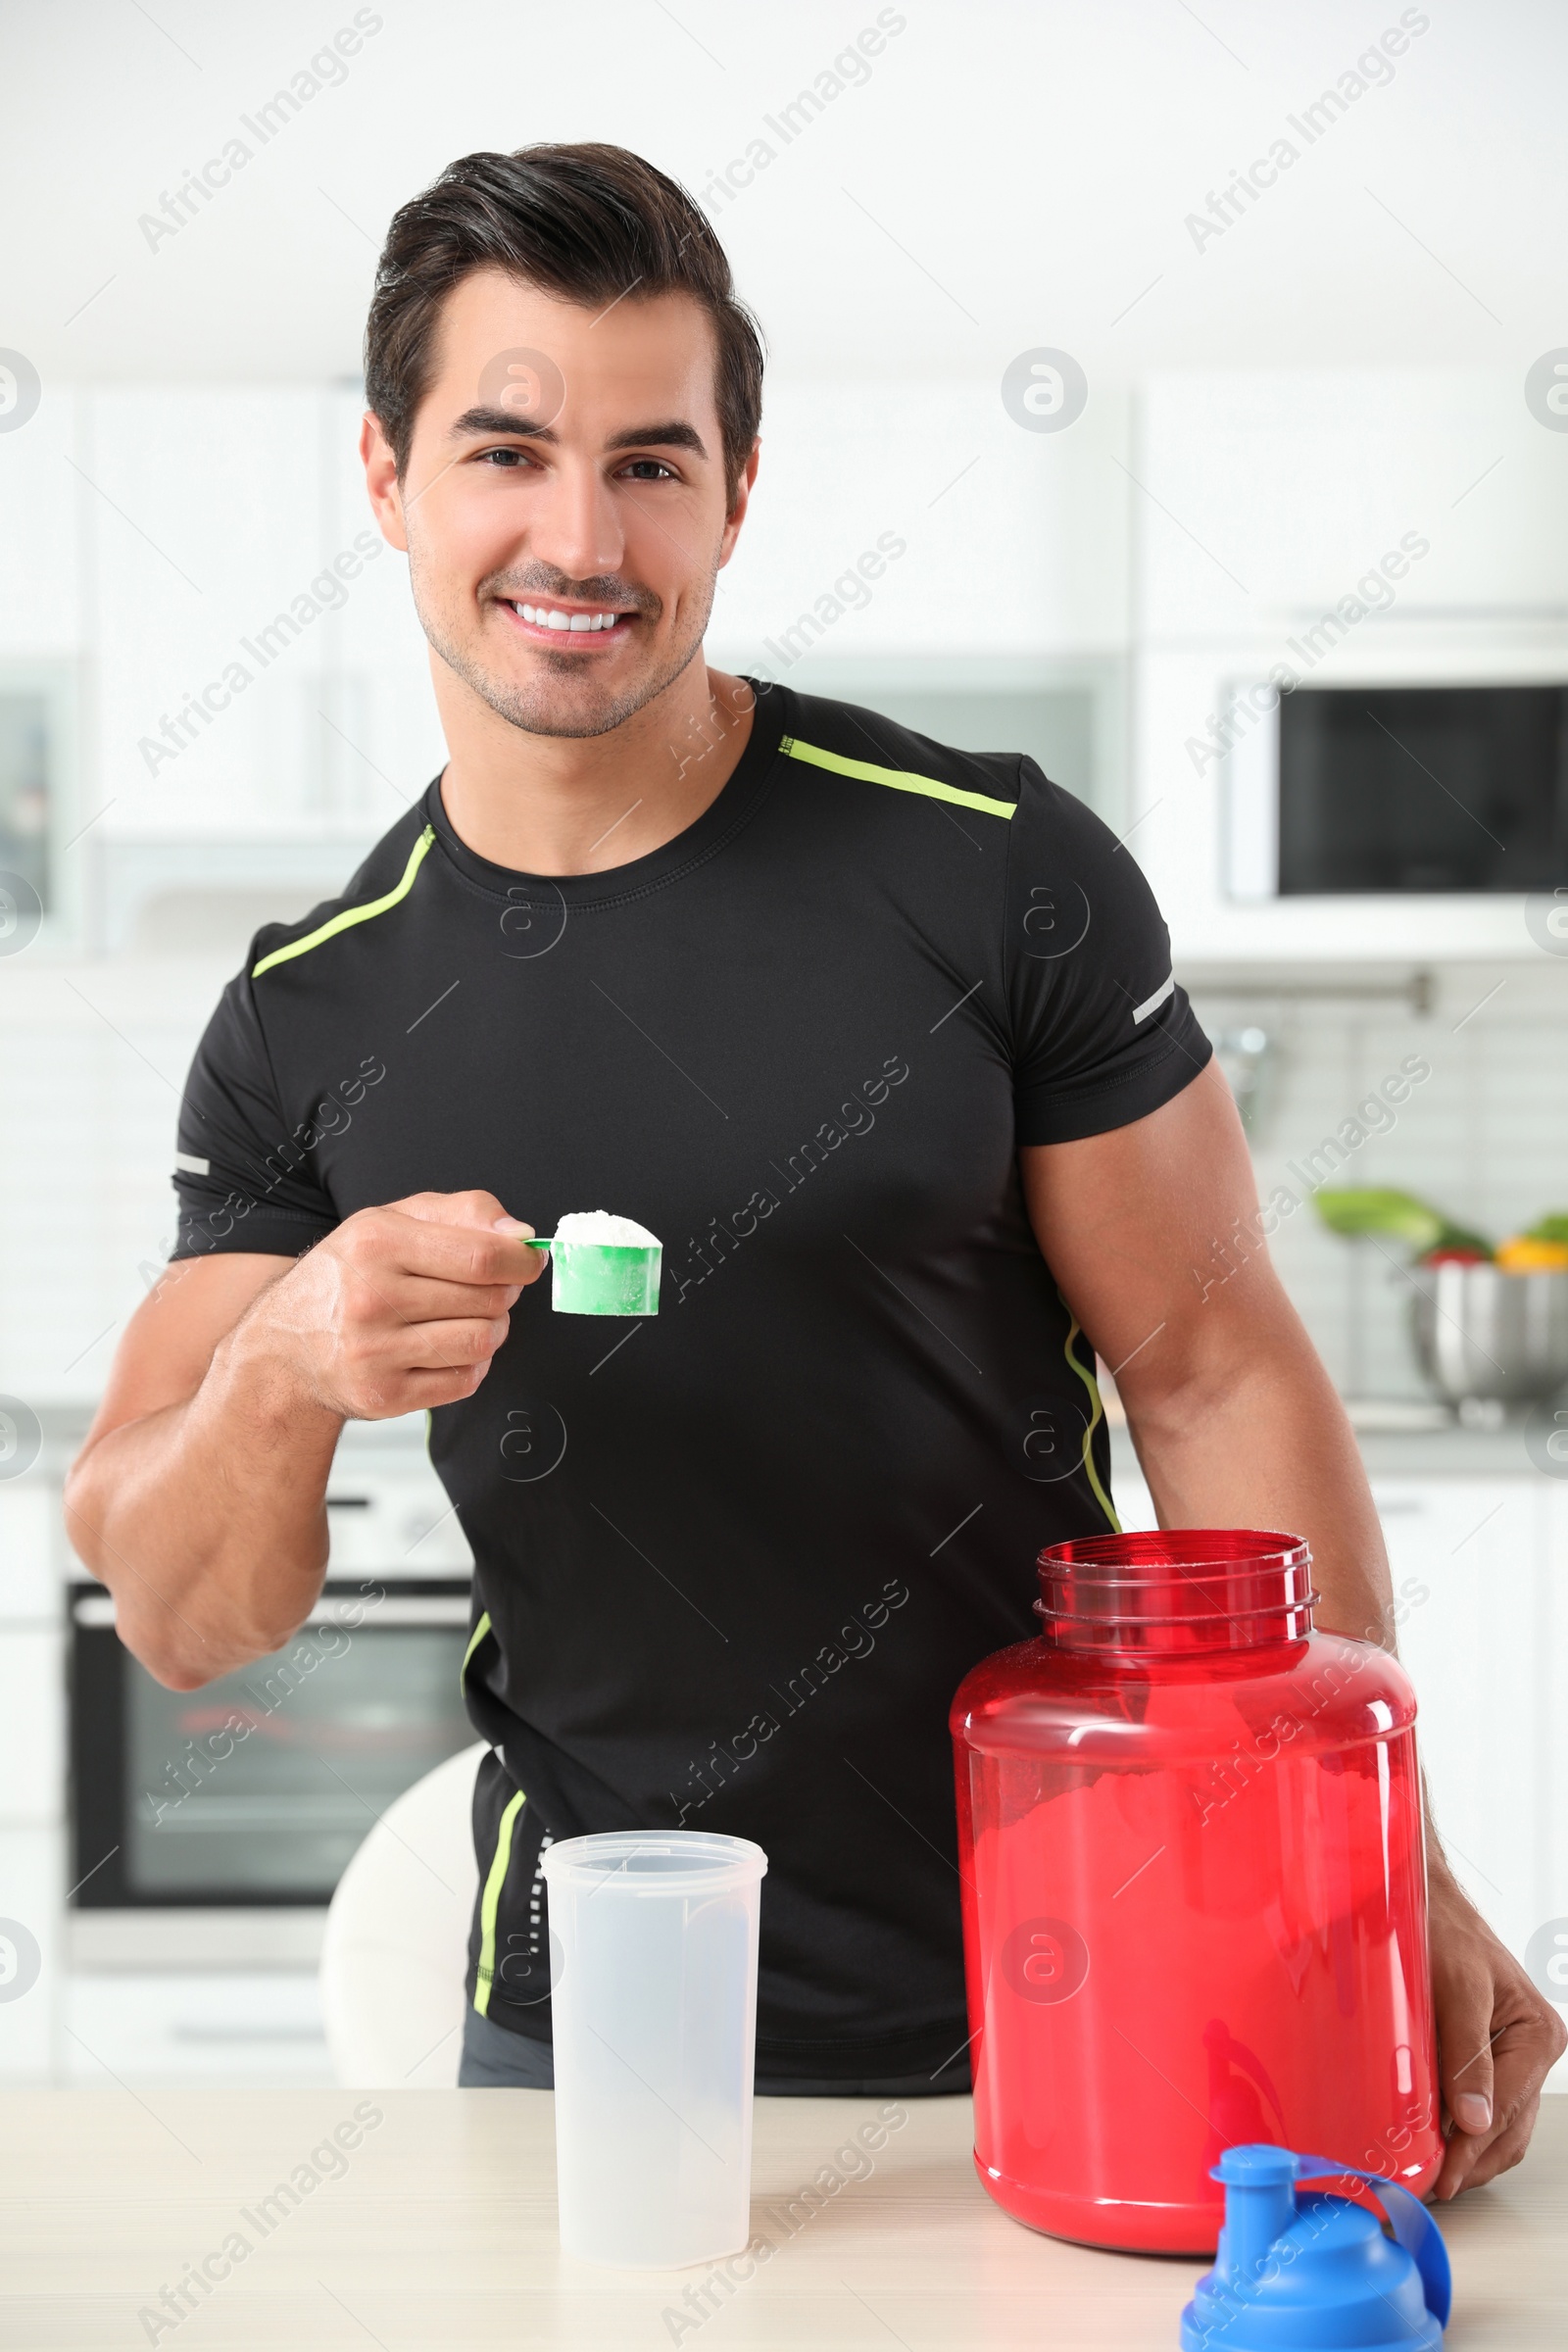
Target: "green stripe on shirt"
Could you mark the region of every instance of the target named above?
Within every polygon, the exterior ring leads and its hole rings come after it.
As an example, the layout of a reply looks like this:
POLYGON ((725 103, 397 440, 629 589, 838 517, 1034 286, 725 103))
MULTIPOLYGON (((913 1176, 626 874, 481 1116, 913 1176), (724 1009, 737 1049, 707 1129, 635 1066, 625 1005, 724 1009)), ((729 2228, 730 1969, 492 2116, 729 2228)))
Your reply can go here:
POLYGON ((1093 1407, 1082 1439, 1082 1463, 1092 1489, 1105 1515, 1111 1532, 1123 1532, 1111 1499, 1101 1483, 1093 1456, 1094 1431, 1103 1416, 1103 1404, 1095 1372, 1082 1364, 1074 1350, 1074 1343, 1082 1330, 1075 1316, 1071 1316, 1071 1326, 1064 1346, 1065 1361, 1086 1387, 1093 1407))
POLYGON ((476 1650, 492 1629, 491 1614, 486 1610, 481 1615, 474 1627, 460 1667, 460 1690, 465 1683, 467 1668, 476 1650))
POLYGON ((895 769, 858 760, 785 735, 779 745, 781 754, 838 774, 963 807, 1008 820, 1014 814, 1015 805, 909 771, 895 769))
POLYGON ((379 899, 361 906, 344 909, 314 932, 264 956, 253 969, 251 976, 254 980, 277 965, 304 955, 335 935, 385 912, 406 898, 413 886, 416 875, 434 839, 433 828, 427 824, 411 854, 402 878, 392 890, 379 899))
POLYGON ((496 1847, 483 1888, 480 1907, 480 1942, 473 2006, 478 2015, 487 2015, 496 1969, 497 1918, 501 1894, 511 1858, 515 1823, 525 1801, 524 1793, 519 1790, 511 1797, 501 1817, 496 1847))

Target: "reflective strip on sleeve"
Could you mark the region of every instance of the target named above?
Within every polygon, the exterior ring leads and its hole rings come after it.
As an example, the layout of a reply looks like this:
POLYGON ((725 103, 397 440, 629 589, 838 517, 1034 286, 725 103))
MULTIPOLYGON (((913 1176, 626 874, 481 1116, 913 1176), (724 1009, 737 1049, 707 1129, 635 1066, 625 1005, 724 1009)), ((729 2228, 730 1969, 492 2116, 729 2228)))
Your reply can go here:
POLYGON ((1175 986, 1173 973, 1168 975, 1159 988, 1141 1004, 1134 1007, 1133 1016, 1134 1024, 1139 1025, 1155 1011, 1173 995, 1175 986))

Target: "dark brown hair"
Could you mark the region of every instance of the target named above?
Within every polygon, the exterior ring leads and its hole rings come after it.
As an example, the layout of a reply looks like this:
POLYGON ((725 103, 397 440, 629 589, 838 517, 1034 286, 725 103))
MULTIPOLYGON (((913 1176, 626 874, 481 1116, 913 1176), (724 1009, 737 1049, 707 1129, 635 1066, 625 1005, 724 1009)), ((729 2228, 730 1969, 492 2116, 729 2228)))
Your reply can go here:
POLYGON ((716 397, 730 499, 756 440, 760 415, 763 357, 759 324, 735 294, 728 261, 708 218, 680 185, 630 151, 608 143, 538 144, 511 154, 479 152, 458 160, 394 215, 380 259, 365 335, 366 399, 391 444, 400 479, 406 470, 416 414, 428 385, 441 303, 473 270, 492 267, 585 307, 683 291, 699 301, 713 324, 717 350, 716 397))

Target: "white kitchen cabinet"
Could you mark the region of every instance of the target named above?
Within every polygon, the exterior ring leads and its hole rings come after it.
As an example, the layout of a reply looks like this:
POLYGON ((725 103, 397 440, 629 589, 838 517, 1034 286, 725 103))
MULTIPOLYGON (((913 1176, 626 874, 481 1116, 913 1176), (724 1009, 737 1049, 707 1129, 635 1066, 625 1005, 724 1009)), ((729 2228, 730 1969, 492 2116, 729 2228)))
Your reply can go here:
POLYGON ((59 2006, 62 1978, 63 1923, 63 1846, 59 1832, 44 1826, 0 1826, 0 2084, 52 2080, 59 2058, 59 2006))
POLYGON ((373 839, 405 805, 389 778, 406 766, 421 785, 433 766, 412 710, 433 717, 425 645, 408 603, 405 559, 385 547, 370 515, 354 449, 360 404, 347 395, 314 387, 186 387, 104 390, 91 398, 82 513, 95 581, 94 637, 99 667, 102 837, 107 845, 190 840, 373 839))
POLYGON ((65 2080, 73 2084, 102 2086, 114 2081, 191 2084, 263 2083, 271 2086, 330 2084, 334 2079, 321 2022, 316 1972, 216 1970, 209 1972, 93 1972, 74 1975, 67 1987, 63 2008, 65 2080))
POLYGON ((66 1741, 64 1634, 58 1623, 51 1626, 8 1627, 0 1639, 0 1823, 34 1825, 58 1824, 62 1814, 66 1741))
POLYGON ((760 472, 736 556, 719 575, 710 636, 716 660, 749 667, 760 660, 781 679, 791 675, 789 631, 824 598, 883 533, 902 546, 861 602, 846 597, 836 617, 806 632, 813 654, 836 662, 962 654, 1069 657, 1121 652, 1127 639, 1129 600, 1129 407, 1122 391, 1098 382, 1086 410, 1065 432, 1036 433, 1022 429, 1004 408, 993 377, 938 382, 782 382, 769 389, 760 472), (984 579, 984 621, 976 627, 955 625, 962 598, 955 583, 984 579))
POLYGON ((295 830, 311 812, 302 787, 310 693, 323 666, 317 620, 299 621, 294 609, 319 567, 321 396, 307 388, 138 387, 100 391, 91 397, 83 513, 94 574, 103 839, 295 830))
POLYGON ((312 386, 116 388, 81 396, 76 491, 86 591, 83 632, 97 692, 91 773, 82 780, 84 814, 95 817, 84 851, 98 865, 102 946, 218 954, 230 964, 261 920, 293 918, 341 890, 371 845, 441 764, 425 644, 408 606, 405 559, 386 549, 370 517, 354 449, 360 404, 343 393, 312 386))
POLYGON ((57 1517, 60 1505, 59 1488, 45 1481, 36 1467, 31 1474, 0 1489, 0 1627, 58 1622, 60 1612, 56 1564, 57 1517))
POLYGON ((1502 1939, 1521 1955, 1546 1900, 1546 1859, 1556 1831, 1544 1769, 1551 1709, 1544 1614, 1548 1498, 1544 1481, 1518 1478, 1377 1480, 1374 1492, 1389 1547, 1401 1654, 1419 1697, 1418 1740, 1437 1825, 1457 1877, 1502 1939))
POLYGON ((1541 613, 1568 606, 1568 486, 1559 439, 1526 408, 1521 372, 1413 369, 1167 373, 1151 379, 1140 396, 1133 466, 1144 488, 1138 503, 1138 631, 1149 642, 1215 640, 1314 615, 1353 591, 1356 579, 1411 531, 1430 543, 1398 590, 1399 612, 1541 613))
POLYGON ((357 445, 365 406, 357 390, 344 388, 326 395, 323 468, 324 534, 334 549, 374 549, 350 587, 345 603, 326 624, 341 707, 331 710, 325 748, 335 762, 335 801, 378 836, 444 766, 445 753, 430 678, 430 654, 411 595, 408 557, 383 542, 371 513, 357 445))
MULTIPOLYGON (((1563 1704, 1564 1662, 1568 1657, 1568 1481, 1544 1481, 1545 1549, 1535 1671, 1542 1687, 1541 1764, 1546 1820, 1540 1856, 1539 1914, 1533 1928, 1559 1920, 1568 1931, 1568 1708, 1563 1704)), ((1568 2024, 1568 1991, 1566 1987, 1561 2007, 1568 2024)), ((1567 2057, 1558 2070, 1568 2082, 1567 2057)))
POLYGON ((46 386, 38 409, 24 427, 0 434, 0 541, 7 558, 0 569, 0 661, 69 658, 80 649, 83 625, 77 501, 80 478, 72 462, 77 455, 78 398, 72 391, 46 386))

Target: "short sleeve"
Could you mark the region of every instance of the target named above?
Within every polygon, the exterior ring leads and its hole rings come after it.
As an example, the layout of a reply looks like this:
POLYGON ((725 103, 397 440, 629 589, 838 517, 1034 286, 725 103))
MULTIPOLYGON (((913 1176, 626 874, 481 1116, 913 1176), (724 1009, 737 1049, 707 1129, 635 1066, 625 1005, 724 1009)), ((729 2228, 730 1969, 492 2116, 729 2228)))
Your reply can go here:
POLYGON ((247 970, 229 982, 197 1050, 180 1106, 173 1181, 179 1206, 174 1260, 220 1252, 255 1252, 296 1257, 337 1225, 338 1215, 316 1174, 310 1148, 315 1136, 284 1115, 247 970))
POLYGON ((1172 973, 1169 935, 1146 879, 1130 853, 1096 815, 1025 759, 1020 769, 1020 798, 1009 828, 1005 959, 1013 1061, 1016 1140, 1023 1146, 1071 1141, 1133 1123, 1177 1096, 1209 1061, 1212 1050, 1172 973))

